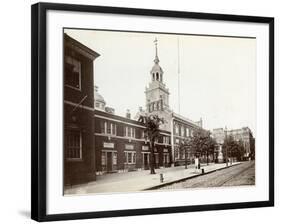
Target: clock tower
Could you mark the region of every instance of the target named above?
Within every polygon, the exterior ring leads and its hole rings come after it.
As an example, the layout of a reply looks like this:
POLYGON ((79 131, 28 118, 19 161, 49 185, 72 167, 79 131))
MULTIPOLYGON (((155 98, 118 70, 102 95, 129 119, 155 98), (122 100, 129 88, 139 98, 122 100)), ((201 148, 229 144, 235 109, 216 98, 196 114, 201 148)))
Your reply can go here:
POLYGON ((160 61, 158 57, 158 51, 157 46, 158 42, 156 38, 154 42, 155 44, 155 55, 154 64, 150 72, 151 80, 148 87, 147 86, 145 91, 146 97, 146 109, 148 113, 152 113, 162 111, 169 110, 169 90, 165 85, 163 82, 163 71, 159 64, 160 61))
POLYGON ((163 81, 163 70, 160 66, 159 63, 160 61, 158 55, 158 50, 157 46, 158 42, 156 38, 154 42, 155 46, 155 55, 154 64, 150 72, 151 80, 148 86, 145 90, 146 100, 146 112, 149 114, 157 114, 160 118, 164 118, 165 123, 160 125, 160 128, 164 130, 170 131, 170 123, 169 121, 171 120, 172 112, 169 107, 169 90, 166 86, 163 81))

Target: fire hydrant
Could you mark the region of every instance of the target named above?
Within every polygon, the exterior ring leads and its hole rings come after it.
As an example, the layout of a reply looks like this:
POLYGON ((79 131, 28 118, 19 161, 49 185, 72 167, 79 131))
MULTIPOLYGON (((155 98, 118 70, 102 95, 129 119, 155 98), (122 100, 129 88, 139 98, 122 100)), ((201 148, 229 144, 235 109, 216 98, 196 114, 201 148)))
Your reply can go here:
POLYGON ((160 182, 163 183, 164 179, 164 177, 162 173, 160 173, 160 182))

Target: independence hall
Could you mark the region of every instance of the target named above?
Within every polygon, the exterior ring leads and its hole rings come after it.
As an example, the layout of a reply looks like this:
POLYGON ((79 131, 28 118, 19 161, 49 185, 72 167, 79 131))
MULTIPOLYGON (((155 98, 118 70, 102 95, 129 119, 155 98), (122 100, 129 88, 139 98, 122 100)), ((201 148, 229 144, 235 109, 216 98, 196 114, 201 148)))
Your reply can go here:
MULTIPOLYGON (((138 120, 139 115, 148 114, 156 114, 165 120, 164 124, 160 126, 160 136, 157 140, 154 152, 155 154, 155 167, 157 168, 181 165, 185 160, 185 154, 179 152, 178 147, 182 139, 192 136, 195 129, 202 128, 202 119, 198 122, 194 122, 174 112, 169 106, 169 90, 164 83, 163 71, 159 64, 157 48, 157 40, 155 43, 155 56, 153 65, 150 73, 151 81, 145 89, 146 106, 145 110, 140 107, 137 114, 132 116, 129 110, 125 111, 124 116, 116 115, 114 109, 106 105, 106 101, 98 89, 94 84, 94 62, 96 58, 102 59, 102 55, 87 47, 64 33, 64 186, 96 180, 98 175, 104 175, 110 173, 136 171, 149 168, 149 162, 151 157, 149 147, 149 142, 145 139, 144 132, 145 127, 138 120)), ((187 154, 189 162, 195 157, 191 154, 187 154)))

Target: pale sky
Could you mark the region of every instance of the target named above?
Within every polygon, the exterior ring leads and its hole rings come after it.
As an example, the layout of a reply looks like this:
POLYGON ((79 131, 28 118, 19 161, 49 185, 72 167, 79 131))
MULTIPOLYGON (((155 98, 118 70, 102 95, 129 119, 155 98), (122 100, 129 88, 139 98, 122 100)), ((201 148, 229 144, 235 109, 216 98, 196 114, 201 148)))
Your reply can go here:
POLYGON ((87 30, 65 30, 66 33, 83 44, 100 54, 94 63, 94 75, 95 83, 99 88, 99 92, 105 99, 106 105, 114 108, 117 115, 125 116, 126 109, 130 109, 133 118, 140 106, 145 107, 145 88, 151 80, 150 71, 154 63, 155 51, 154 39, 158 38, 158 54, 161 66, 164 72, 163 79, 170 92, 170 108, 178 114, 178 39, 179 41, 180 89, 180 114, 194 121, 198 121, 202 116, 204 128, 210 130, 217 128, 235 129, 247 126, 253 131, 254 137, 256 132, 256 39, 184 35, 178 35, 151 33, 119 32, 87 30))

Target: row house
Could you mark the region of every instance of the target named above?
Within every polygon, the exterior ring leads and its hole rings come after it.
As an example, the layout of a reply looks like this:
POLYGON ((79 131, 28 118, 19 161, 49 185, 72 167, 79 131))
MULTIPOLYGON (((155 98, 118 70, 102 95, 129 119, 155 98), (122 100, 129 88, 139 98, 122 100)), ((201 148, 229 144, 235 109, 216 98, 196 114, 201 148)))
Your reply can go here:
MULTIPOLYGON (((95 144, 96 166, 96 170, 97 174, 101 174, 113 172, 121 172, 134 171, 144 169, 149 169, 150 165, 150 158, 149 141, 145 137, 144 131, 145 127, 139 122, 129 118, 120 116, 100 110, 95 110, 95 144)), ((155 144, 154 155, 155 153, 155 168, 164 167, 169 167, 171 164, 171 152, 170 133, 161 129, 161 134, 155 144)))

